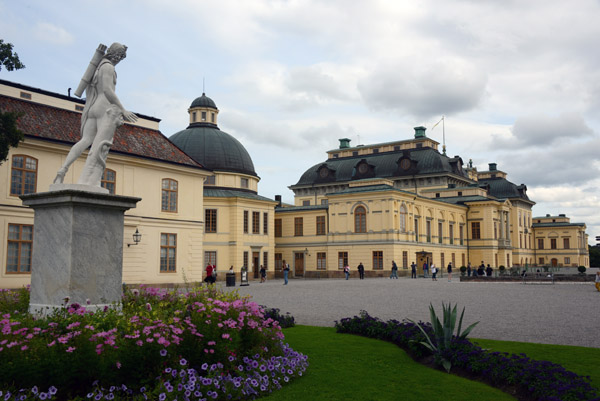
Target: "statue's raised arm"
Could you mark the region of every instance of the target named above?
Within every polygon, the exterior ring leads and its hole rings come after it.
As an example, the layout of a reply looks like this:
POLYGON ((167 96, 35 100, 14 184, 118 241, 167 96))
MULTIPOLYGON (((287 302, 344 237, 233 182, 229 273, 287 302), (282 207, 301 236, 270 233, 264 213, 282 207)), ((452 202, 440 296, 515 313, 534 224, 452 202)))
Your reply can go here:
POLYGON ((115 130, 126 121, 133 122, 137 121, 137 116, 124 108, 115 92, 116 82, 115 66, 126 57, 127 46, 114 42, 103 55, 102 51, 107 47, 100 44, 76 92, 79 97, 85 89, 86 93, 86 102, 81 119, 81 138, 71 149, 63 165, 59 170, 53 184, 61 184, 70 165, 91 145, 91 148, 83 171, 77 184, 99 187, 106 163, 106 159, 111 146, 115 130))

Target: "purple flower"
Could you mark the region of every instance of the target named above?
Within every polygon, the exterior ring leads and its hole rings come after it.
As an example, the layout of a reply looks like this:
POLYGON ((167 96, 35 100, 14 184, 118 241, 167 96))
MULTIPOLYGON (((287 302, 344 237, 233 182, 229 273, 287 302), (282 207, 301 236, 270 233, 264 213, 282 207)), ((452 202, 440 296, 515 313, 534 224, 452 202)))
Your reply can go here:
POLYGON ((183 366, 184 366, 188 363, 187 362, 183 357, 180 361, 180 365, 183 366))
POLYGON ((167 350, 165 349, 161 349, 160 351, 160 355, 164 357, 165 356, 167 355, 167 350))
POLYGON ((165 393, 161 393, 159 396, 159 401, 164 401, 166 399, 166 395, 165 393))

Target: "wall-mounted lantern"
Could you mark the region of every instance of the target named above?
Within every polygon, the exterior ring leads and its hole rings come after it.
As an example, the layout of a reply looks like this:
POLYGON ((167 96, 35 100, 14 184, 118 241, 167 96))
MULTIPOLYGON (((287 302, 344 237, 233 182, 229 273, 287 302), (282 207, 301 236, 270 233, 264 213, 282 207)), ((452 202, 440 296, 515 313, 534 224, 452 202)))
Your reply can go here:
POLYGON ((136 230, 134 234, 133 235, 133 239, 134 243, 128 243, 127 246, 129 247, 132 245, 138 245, 141 241, 142 233, 141 235, 136 227, 136 230))

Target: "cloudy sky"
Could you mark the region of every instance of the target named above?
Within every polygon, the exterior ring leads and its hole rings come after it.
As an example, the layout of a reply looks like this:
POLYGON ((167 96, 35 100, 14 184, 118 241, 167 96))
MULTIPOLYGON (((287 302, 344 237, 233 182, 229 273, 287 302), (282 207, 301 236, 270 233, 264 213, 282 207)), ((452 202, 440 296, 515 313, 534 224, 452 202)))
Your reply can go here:
POLYGON ((14 45, 26 69, 14 72, 0 71, 0 78, 64 94, 76 87, 97 45, 118 41, 129 46, 127 59, 119 64, 117 92, 127 109, 161 119, 160 130, 168 137, 188 126, 187 107, 205 90, 220 108, 219 127, 239 139, 249 151, 261 180, 258 193, 265 196, 283 195, 284 201, 293 202, 293 193, 286 187, 296 183, 306 169, 326 158, 325 151, 339 147, 338 138, 349 137, 352 145, 412 138, 415 125, 428 126, 427 135, 442 143, 442 126, 430 129, 444 114, 447 152, 472 161, 480 171, 494 161, 514 184, 526 183, 529 197, 536 202, 534 216, 565 213, 575 222, 586 222, 591 243, 600 232, 600 53, 598 49, 600 6, 599 0, 497 0, 395 1, 311 0, 125 1, 0 0, 0 37, 14 45))

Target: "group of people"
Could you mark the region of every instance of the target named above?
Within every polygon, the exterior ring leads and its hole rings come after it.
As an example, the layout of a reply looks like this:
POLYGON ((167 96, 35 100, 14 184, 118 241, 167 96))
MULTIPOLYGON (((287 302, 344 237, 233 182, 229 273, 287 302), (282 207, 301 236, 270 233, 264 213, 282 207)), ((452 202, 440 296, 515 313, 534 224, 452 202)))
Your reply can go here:
POLYGON ((466 272, 468 277, 472 277, 471 276, 475 277, 480 276, 485 277, 483 276, 491 277, 493 273, 493 270, 489 263, 488 265, 487 263, 487 268, 484 262, 482 260, 481 265, 479 265, 477 269, 473 268, 472 267, 470 262, 468 263, 466 272))

